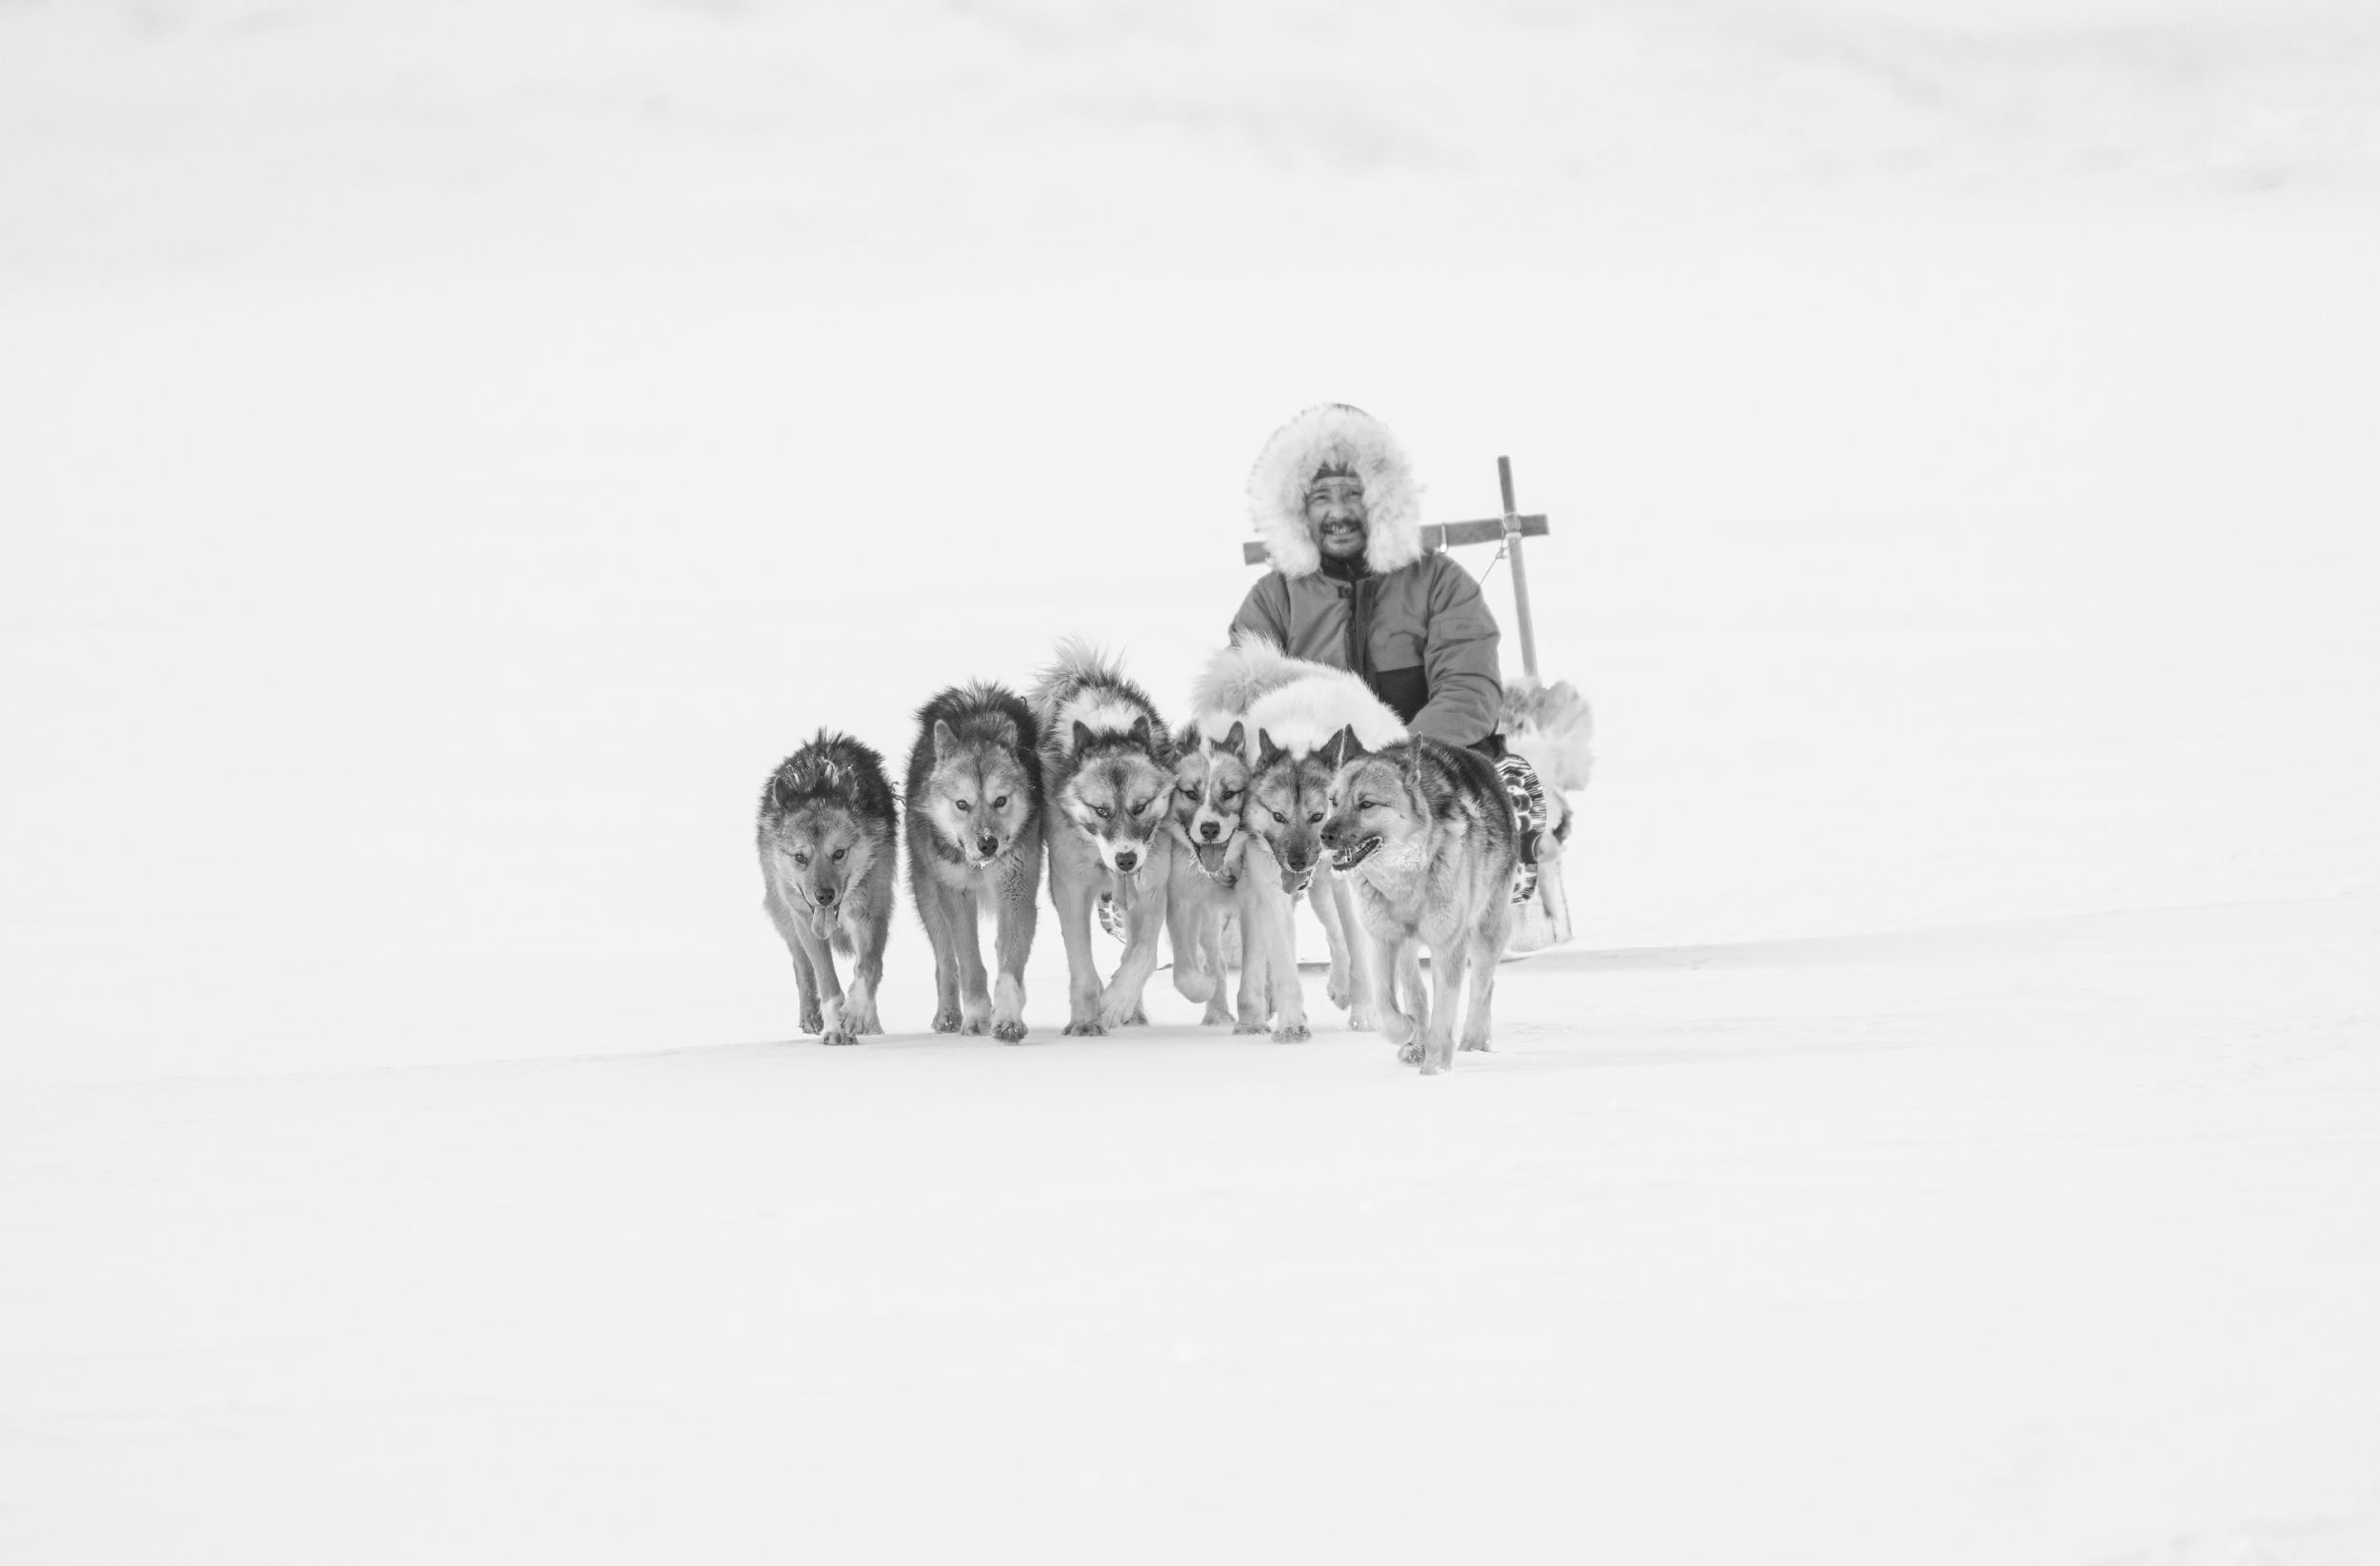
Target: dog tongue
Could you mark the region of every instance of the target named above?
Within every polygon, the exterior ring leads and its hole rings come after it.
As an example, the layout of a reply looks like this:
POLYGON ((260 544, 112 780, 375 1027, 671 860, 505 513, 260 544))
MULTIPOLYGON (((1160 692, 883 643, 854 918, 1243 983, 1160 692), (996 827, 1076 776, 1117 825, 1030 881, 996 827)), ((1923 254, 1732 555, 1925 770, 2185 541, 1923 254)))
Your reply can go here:
POLYGON ((1229 843, 1202 843, 1194 850, 1201 866, 1210 874, 1219 873, 1222 868, 1228 853, 1229 843))

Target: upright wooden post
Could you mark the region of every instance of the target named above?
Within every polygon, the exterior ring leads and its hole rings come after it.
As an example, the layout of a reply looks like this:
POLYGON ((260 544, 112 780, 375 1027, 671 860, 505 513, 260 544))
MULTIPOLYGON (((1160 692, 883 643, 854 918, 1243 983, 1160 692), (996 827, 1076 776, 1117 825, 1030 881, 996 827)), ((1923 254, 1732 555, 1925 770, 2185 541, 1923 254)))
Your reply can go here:
POLYGON ((1499 456, 1497 460, 1503 510, 1502 522, 1505 546, 1512 563, 1512 576, 1524 670, 1533 680, 1538 674, 1521 540, 1523 535, 1522 520, 1517 513, 1509 456, 1499 456))

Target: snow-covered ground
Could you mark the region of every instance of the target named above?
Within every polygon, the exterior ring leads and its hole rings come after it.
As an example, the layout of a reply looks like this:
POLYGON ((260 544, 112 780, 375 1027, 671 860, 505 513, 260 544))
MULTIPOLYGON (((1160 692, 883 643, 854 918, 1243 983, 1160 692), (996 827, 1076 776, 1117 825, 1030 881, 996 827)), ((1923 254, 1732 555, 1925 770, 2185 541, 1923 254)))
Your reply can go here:
POLYGON ((2351 3, 1296 6, 50 4, 0 11, 0 1561, 718 1559, 1947 1561, 2201 1566, 2380 1561, 2380 622, 2370 603, 2380 557, 2380 22, 2351 3), (907 710, 948 681, 1027 673, 1061 631, 1092 633, 1174 704, 1242 591, 1240 476, 1273 425, 1324 397, 1364 404, 1405 436, 1443 519, 1492 512, 1498 452, 1556 531, 1529 554, 1543 664, 1595 698, 1603 752, 1570 873, 1580 941, 1504 971, 1497 1052, 1427 1082, 1334 1025, 1299 1048, 1202 1034, 1160 978, 1148 1033, 1061 1041, 1062 955, 1041 942, 1023 1048, 932 1037, 923 937, 896 925, 882 1040, 830 1053, 794 1036, 791 974, 759 909, 748 810, 766 768, 821 723, 904 752, 907 710))

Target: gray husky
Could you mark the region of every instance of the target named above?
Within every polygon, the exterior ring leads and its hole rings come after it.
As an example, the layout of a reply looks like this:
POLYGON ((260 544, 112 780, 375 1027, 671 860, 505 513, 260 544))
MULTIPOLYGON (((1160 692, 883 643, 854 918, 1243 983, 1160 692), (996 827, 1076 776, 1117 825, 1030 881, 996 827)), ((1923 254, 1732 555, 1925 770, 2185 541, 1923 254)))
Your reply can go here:
POLYGON ((1149 697, 1113 663, 1083 643, 1068 640, 1034 687, 1030 701, 1041 724, 1047 797, 1045 811, 1051 889, 1069 966, 1069 1035, 1100 1035, 1118 1025, 1144 1022, 1143 989, 1156 965, 1172 866, 1172 845, 1165 833, 1173 779, 1170 738, 1149 697), (1092 907, 1102 893, 1110 894, 1125 926, 1125 950, 1113 977, 1102 986, 1093 961, 1089 931, 1092 907))
POLYGON ((1368 753, 1351 728, 1328 748, 1339 764, 1329 783, 1330 807, 1319 832, 1336 870, 1353 883, 1357 913, 1374 941, 1371 971, 1379 1027, 1399 1046, 1399 1058, 1430 1075, 1451 1068, 1455 1007, 1468 972, 1471 994, 1459 1047, 1478 1051, 1489 1048, 1493 988, 1510 928, 1517 842, 1512 803, 1493 763, 1476 752, 1417 736, 1368 753), (1422 1024, 1397 1010, 1386 981, 1398 955, 1417 941, 1429 944, 1432 994, 1422 1024))
POLYGON ((893 901, 897 806, 878 753, 846 736, 823 729, 777 768, 764 787, 758 811, 757 841, 764 882, 764 907, 789 949, 797 977, 803 1031, 822 1034, 827 1044, 851 1044, 859 1036, 882 1032, 876 1003, 893 901), (833 953, 857 956, 847 998, 836 975, 833 953))
POLYGON ((919 709, 919 734, 909 759, 905 805, 911 889, 935 955, 937 1003, 932 1024, 937 1031, 992 1035, 1010 1043, 1025 1038, 1023 969, 1035 933, 1042 858, 1042 775, 1035 717, 1024 702, 1002 685, 981 683, 943 690, 919 709), (988 985, 978 937, 982 913, 996 913, 997 993, 988 985))

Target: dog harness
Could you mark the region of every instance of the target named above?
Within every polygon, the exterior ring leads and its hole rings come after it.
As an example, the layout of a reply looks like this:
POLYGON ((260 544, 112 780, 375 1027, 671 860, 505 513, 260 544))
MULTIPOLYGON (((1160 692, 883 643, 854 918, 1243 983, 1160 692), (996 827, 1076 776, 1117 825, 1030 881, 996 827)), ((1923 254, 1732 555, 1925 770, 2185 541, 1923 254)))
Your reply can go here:
POLYGON ((1496 763, 1497 769, 1510 798, 1517 824, 1516 840, 1517 854, 1512 901, 1515 904, 1527 903, 1535 894, 1538 882, 1538 849, 1549 815, 1542 783, 1525 758, 1510 752, 1496 763))

